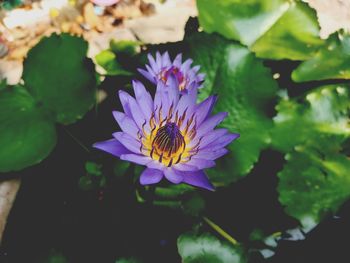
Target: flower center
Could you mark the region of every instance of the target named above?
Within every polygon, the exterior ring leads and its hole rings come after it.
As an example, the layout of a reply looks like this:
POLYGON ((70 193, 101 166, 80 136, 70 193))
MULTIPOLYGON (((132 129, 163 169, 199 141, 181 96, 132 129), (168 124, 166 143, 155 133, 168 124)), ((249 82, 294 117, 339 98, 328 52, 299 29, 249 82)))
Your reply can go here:
POLYGON ((179 90, 181 91, 185 89, 186 87, 187 82, 185 77, 183 73, 179 70, 179 68, 173 66, 167 69, 166 68, 161 71, 160 74, 160 80, 164 82, 162 83, 166 83, 168 79, 170 74, 171 74, 177 79, 179 86, 179 90))
POLYGON ((170 166, 173 162, 176 163, 181 160, 181 153, 186 149, 186 144, 183 136, 181 132, 176 123, 172 122, 170 122, 159 128, 152 142, 152 149, 150 154, 153 159, 155 155, 159 157, 159 162, 162 162, 164 158, 172 162, 167 165, 170 166), (178 159, 174 160, 175 156, 178 159))

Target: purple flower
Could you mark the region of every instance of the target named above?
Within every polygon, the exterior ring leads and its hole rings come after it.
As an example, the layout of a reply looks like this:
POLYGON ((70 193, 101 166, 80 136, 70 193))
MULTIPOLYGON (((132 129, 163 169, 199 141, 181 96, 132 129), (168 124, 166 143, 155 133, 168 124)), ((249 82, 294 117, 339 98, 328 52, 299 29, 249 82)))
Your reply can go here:
POLYGON ((191 69, 192 60, 188 59, 182 63, 182 55, 180 54, 177 55, 173 62, 170 59, 168 52, 166 52, 162 55, 157 51, 155 59, 149 54, 148 55, 149 65, 146 66, 147 71, 143 69, 137 69, 140 73, 154 84, 161 82, 167 86, 169 77, 172 76, 176 79, 178 87, 181 93, 185 93, 189 90, 195 88, 201 88, 201 85, 204 80, 204 74, 198 73, 200 66, 195 66, 191 69))
POLYGON ((135 98, 123 91, 119 91, 119 96, 124 112, 114 111, 113 114, 122 131, 113 133, 113 139, 93 144, 95 148, 105 151, 124 160, 146 166, 140 177, 140 183, 145 185, 158 183, 164 177, 174 184, 185 183, 210 190, 215 190, 203 170, 215 166, 214 160, 226 154, 228 150, 224 148, 240 134, 232 134, 226 129, 215 129, 217 125, 223 121, 228 114, 224 112, 213 115, 211 113, 217 99, 217 96, 211 96, 197 105, 197 88, 190 89, 184 94, 178 89, 178 81, 176 75, 170 75, 166 83, 161 81, 157 83, 157 88, 154 100, 141 82, 133 81, 135 98))

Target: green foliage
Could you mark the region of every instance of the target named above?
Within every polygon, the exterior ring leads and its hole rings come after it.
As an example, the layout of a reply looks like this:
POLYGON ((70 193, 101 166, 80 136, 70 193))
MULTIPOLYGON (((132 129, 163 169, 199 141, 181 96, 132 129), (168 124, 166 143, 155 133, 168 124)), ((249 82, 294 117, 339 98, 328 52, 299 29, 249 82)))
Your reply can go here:
POLYGON ((22 3, 23 5, 23 1, 21 0, 4 0, 4 2, 3 0, 1 4, 0 2, 0 9, 2 8, 6 10, 10 10, 16 7, 21 5, 22 3))
POLYGON ((292 76, 293 80, 297 82, 301 82, 315 80, 338 79, 350 79, 350 35, 343 33, 333 33, 327 40, 324 46, 318 50, 316 54, 308 60, 302 63, 297 69, 293 71, 292 76))
POLYGON ((177 242, 178 248, 179 253, 184 263, 203 263, 201 262, 210 263, 242 263, 247 262, 246 257, 243 250, 240 246, 234 246, 218 239, 210 234, 194 235, 196 234, 186 233, 188 234, 183 234, 179 237, 177 242))
POLYGON ((37 101, 43 104, 45 108, 55 113, 57 122, 65 124, 72 123, 79 119, 92 107, 95 102, 96 84, 94 65, 91 60, 86 58, 88 45, 82 38, 74 37, 67 34, 57 35, 54 34, 47 38, 42 39, 36 46, 29 51, 28 56, 24 62, 23 78, 28 90, 37 101))
POLYGON ((257 54, 258 57, 273 59, 282 59, 303 60, 312 57, 317 48, 321 46, 323 42, 319 37, 319 28, 315 12, 306 4, 299 1, 279 0, 247 0, 249 1, 237 0, 214 1, 208 0, 198 0, 197 5, 199 12, 199 22, 207 33, 217 32, 229 39, 237 40, 248 47, 257 54))
POLYGON ((85 165, 85 169, 87 173, 95 176, 101 176, 102 174, 102 170, 101 172, 102 166, 102 165, 92 162, 86 162, 85 165))
POLYGON ((99 65, 106 71, 106 75, 112 76, 119 75, 123 75, 128 76, 132 75, 132 73, 123 69, 121 65, 117 62, 115 53, 109 50, 104 50, 99 53, 95 58, 98 65, 99 65))
POLYGON ((138 41, 124 40, 117 41, 112 39, 110 42, 110 50, 116 54, 118 54, 132 56, 136 55, 138 52, 142 43, 138 41))
POLYGON ((36 164, 47 157, 56 144, 56 133, 54 120, 33 98, 22 86, 6 87, 0 91, 0 172, 17 171, 29 166, 36 164))
POLYGON ((332 85, 322 87, 310 92, 301 100, 285 98, 280 101, 276 108, 278 113, 274 118, 275 126, 272 135, 272 143, 274 147, 284 152, 291 150, 297 145, 309 142, 317 144, 319 140, 326 136, 333 136, 333 139, 342 140, 350 136, 350 125, 349 120, 350 100, 349 85, 332 85))
POLYGON ((125 175, 125 174, 129 168, 130 167, 130 163, 126 161, 116 160, 115 164, 114 165, 114 174, 117 176, 121 176, 125 175))
POLYGON ((212 180, 218 184, 226 183, 230 183, 247 174, 252 168, 254 164, 258 159, 261 150, 267 147, 270 141, 270 130, 273 125, 271 118, 267 115, 269 106, 273 101, 276 95, 277 89, 277 85, 268 69, 263 66, 262 61, 258 59, 246 48, 238 44, 226 41, 219 36, 199 33, 185 40, 191 48, 189 53, 196 63, 201 64, 201 69, 208 77, 208 82, 204 88, 199 91, 208 94, 217 94, 219 98, 217 104, 214 109, 215 112, 228 112, 228 116, 222 124, 223 127, 227 128, 232 132, 239 133, 241 137, 229 146, 231 153, 227 156, 218 161, 218 166, 214 169, 209 169, 209 174, 212 180))
POLYGON ((333 145, 334 150, 326 149, 335 142, 330 139, 325 139, 318 144, 314 144, 306 146, 300 146, 286 156, 287 163, 278 175, 280 180, 278 185, 279 197, 280 202, 286 206, 287 213, 299 219, 305 229, 309 229, 319 222, 326 213, 335 212, 344 201, 350 197, 350 177, 349 173, 350 167, 350 159, 336 151, 337 146, 333 145))
POLYGON ((95 101, 96 82, 94 66, 91 60, 86 59, 87 47, 87 42, 80 38, 63 34, 61 35, 53 35, 40 41, 34 48, 30 50, 27 58, 24 63, 23 79, 25 82, 25 86, 6 87, 5 81, 0 82, 0 142, 2 146, 0 150, 0 172, 17 171, 40 162, 51 152, 56 143, 55 121, 66 124, 74 122, 89 110, 95 101))
POLYGON ((86 162, 85 165, 86 175, 80 177, 79 182, 79 188, 82 190, 87 191, 101 188, 105 186, 107 182, 107 178, 103 175, 102 170, 102 165, 92 162, 86 162))

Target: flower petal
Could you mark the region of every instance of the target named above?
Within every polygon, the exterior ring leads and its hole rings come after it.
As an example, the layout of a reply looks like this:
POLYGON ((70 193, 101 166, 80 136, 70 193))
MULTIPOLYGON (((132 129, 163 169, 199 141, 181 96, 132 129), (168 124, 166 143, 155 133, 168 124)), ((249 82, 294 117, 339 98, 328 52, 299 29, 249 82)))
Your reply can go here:
POLYGON ((140 68, 137 69, 140 74, 141 74, 150 81, 150 82, 155 83, 155 81, 154 74, 153 76, 150 72, 140 68))
POLYGON ((164 170, 166 168, 163 164, 158 161, 152 160, 152 162, 147 163, 147 167, 151 169, 164 170))
POLYGON ((183 72, 186 72, 190 70, 191 65, 193 62, 193 60, 191 59, 187 59, 182 65, 180 70, 183 72))
POLYGON ((126 133, 122 132, 117 132, 113 133, 113 135, 122 145, 130 151, 135 153, 140 154, 140 146, 141 146, 140 142, 126 133))
POLYGON ((173 65, 177 67, 178 68, 180 68, 182 64, 182 54, 180 54, 182 53, 178 54, 175 58, 173 62, 173 65))
POLYGON ((211 113, 212 109, 215 104, 217 100, 217 96, 209 96, 208 98, 199 104, 197 105, 196 110, 197 125, 199 126, 210 114, 211 113))
POLYGON ((156 52, 156 63, 158 67, 159 70, 161 70, 163 66, 162 59, 162 57, 160 53, 158 52, 156 52))
POLYGON ((152 113, 153 109, 153 101, 151 96, 149 92, 147 91, 142 83, 138 81, 133 81, 133 86, 136 99, 137 102, 143 113, 145 118, 148 119, 149 119, 152 113))
POLYGON ((176 169, 170 168, 168 168, 164 170, 164 176, 171 182, 175 184, 178 184, 182 182, 183 180, 183 176, 181 172, 174 170, 176 169))
POLYGON ((122 90, 119 90, 118 95, 119 93, 119 98, 120 100, 124 111, 127 116, 131 117, 132 115, 129 102, 129 98, 131 97, 129 94, 122 90))
POLYGON ((186 163, 181 163, 177 164, 173 166, 176 170, 181 171, 196 171, 199 169, 196 166, 190 165, 186 163))
POLYGON ((241 135, 237 134, 229 133, 231 134, 227 134, 219 138, 201 149, 204 150, 208 150, 215 151, 221 148, 223 148, 234 140, 238 138, 241 135))
POLYGON ((187 162, 188 165, 195 166, 197 169, 198 170, 214 167, 215 166, 215 162, 212 160, 196 158, 195 159, 196 155, 194 158, 193 156, 189 162, 187 162))
POLYGON ((138 127, 142 130, 142 127, 145 122, 147 122, 147 118, 144 115, 144 114, 139 105, 133 97, 129 98, 129 103, 131 110, 132 117, 138 127))
POLYGON ((190 146, 195 145, 197 144, 199 139, 202 138, 200 142, 200 148, 204 148, 205 146, 209 144, 228 133, 228 130, 226 129, 217 129, 209 132, 205 135, 202 137, 198 137, 191 141, 190 146))
POLYGON ((201 137, 206 134, 212 130, 227 117, 228 113, 226 112, 222 112, 210 117, 206 120, 200 125, 199 125, 197 129, 197 133, 196 137, 201 137))
POLYGON ((153 70, 153 71, 157 71, 155 73, 159 71, 160 69, 157 65, 156 61, 155 60, 151 54, 149 54, 147 55, 149 62, 149 63, 151 67, 153 70))
POLYGON ((220 157, 221 157, 229 152, 226 148, 222 148, 215 151, 207 150, 205 151, 204 149, 203 151, 199 150, 199 151, 196 155, 197 158, 210 160, 214 160, 220 157))
POLYGON ((128 134, 134 138, 137 139, 137 134, 139 130, 139 129, 133 119, 132 119, 125 114, 121 112, 117 111, 114 111, 112 112, 114 117, 122 131, 128 134))
POLYGON ((131 162, 142 165, 148 165, 146 164, 152 161, 152 159, 150 157, 136 154, 129 153, 131 154, 122 154, 120 157, 121 160, 123 160, 131 162))
POLYGON ((146 185, 153 184, 160 182, 163 177, 163 172, 159 170, 155 169, 146 168, 142 173, 140 177, 140 182, 142 185, 146 185))
POLYGON ((184 172, 183 177, 183 182, 193 186, 199 187, 212 191, 216 190, 209 180, 204 172, 205 171, 199 170, 201 171, 191 172, 184 172))
POLYGON ((104 151, 113 155, 117 157, 120 157, 120 155, 130 153, 130 151, 121 144, 118 140, 114 139, 110 139, 110 140, 99 142, 93 144, 93 147, 104 151))
POLYGON ((186 114, 191 115, 192 115, 193 111, 194 107, 195 109, 196 103, 195 105, 197 98, 197 89, 192 89, 188 91, 187 94, 182 95, 177 105, 175 112, 177 111, 180 117, 187 108, 186 114))
POLYGON ((168 52, 167 51, 163 54, 162 59, 165 66, 171 66, 171 62, 170 57, 168 52))

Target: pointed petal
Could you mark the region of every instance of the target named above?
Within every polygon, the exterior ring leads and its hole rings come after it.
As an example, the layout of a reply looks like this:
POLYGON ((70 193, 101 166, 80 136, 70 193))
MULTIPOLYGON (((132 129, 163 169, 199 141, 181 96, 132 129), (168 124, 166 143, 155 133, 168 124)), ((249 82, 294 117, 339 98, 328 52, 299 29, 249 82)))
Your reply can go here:
POLYGON ((167 51, 163 54, 162 58, 164 65, 164 66, 169 67, 167 66, 171 66, 172 63, 171 62, 170 57, 168 51, 167 51))
POLYGON ((189 71, 190 67, 193 62, 193 61, 192 59, 188 59, 182 64, 181 69, 182 72, 186 72, 189 71))
POLYGON ((141 68, 137 69, 140 74, 141 74, 150 81, 150 82, 155 83, 155 80, 154 75, 147 71, 143 69, 139 69, 141 68))
POLYGON ((186 115, 187 113, 190 117, 191 116, 196 105, 197 94, 197 90, 195 89, 190 89, 192 90, 188 90, 188 91, 186 94, 182 95, 177 105, 175 112, 178 111, 178 115, 179 113, 180 117, 187 108, 186 115))
POLYGON ((190 147, 196 145, 200 139, 201 138, 202 138, 200 142, 200 148, 202 148, 209 144, 228 133, 228 130, 226 129, 217 129, 209 132, 205 135, 202 137, 198 137, 191 141, 189 145, 190 147))
POLYGON ((203 171, 197 171, 195 172, 185 172, 183 176, 184 177, 183 182, 193 186, 199 187, 212 191, 216 190, 209 180, 206 175, 203 171))
POLYGON ((177 55, 174 60, 173 65, 180 69, 182 62, 182 55, 181 53, 177 55))
POLYGON ((132 115, 129 102, 129 98, 131 97, 129 94, 122 90, 119 90, 118 95, 119 93, 119 98, 120 100, 124 111, 127 116, 131 117, 132 115))
POLYGON ((94 148, 104 151, 113 155, 117 157, 120 157, 120 155, 130 153, 130 151, 121 144, 118 140, 114 139, 110 139, 110 140, 99 142, 98 142, 94 144, 93 145, 94 148))
POLYGON ((160 53, 158 52, 156 52, 156 63, 159 70, 161 70, 163 66, 162 63, 163 65, 162 61, 162 57, 160 53))
POLYGON ((159 69, 155 60, 151 54, 149 54, 147 55, 151 68, 154 70, 152 71, 158 72, 159 70, 159 69))
POLYGON ((228 113, 226 112, 221 112, 211 117, 210 117, 206 120, 200 125, 198 126, 197 131, 197 137, 201 137, 206 134, 212 130, 227 117, 228 113))
POLYGON ((202 148, 202 150, 208 150, 215 151, 221 148, 223 148, 233 141, 234 140, 236 139, 241 135, 237 134, 229 133, 231 134, 227 134, 219 138, 213 142, 202 148))
POLYGON ((199 104, 197 105, 196 109, 197 125, 199 125, 204 121, 205 121, 208 116, 210 115, 211 111, 217 100, 217 96, 211 96, 199 104))
POLYGON ((138 81, 133 81, 133 86, 136 99, 137 102, 139 106, 142 110, 146 119, 149 119, 151 116, 153 109, 153 101, 151 96, 149 92, 147 91, 142 83, 138 81))
POLYGON ((142 173, 140 177, 140 182, 142 185, 146 185, 153 184, 160 182, 163 177, 163 172, 159 170, 155 169, 146 168, 142 173))

